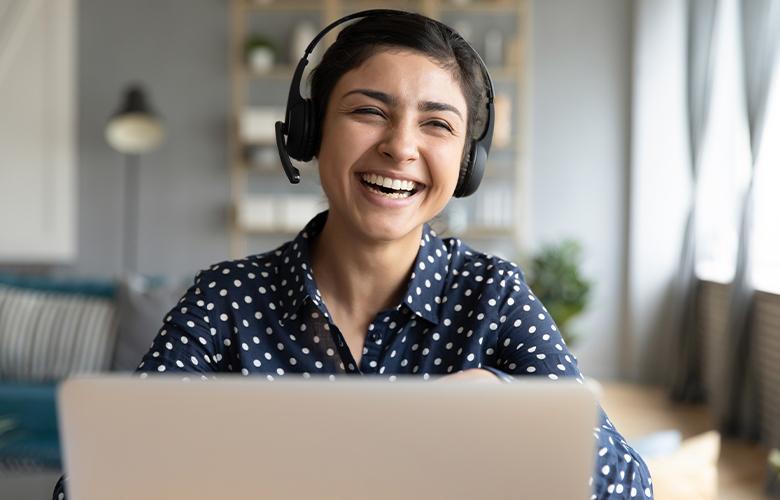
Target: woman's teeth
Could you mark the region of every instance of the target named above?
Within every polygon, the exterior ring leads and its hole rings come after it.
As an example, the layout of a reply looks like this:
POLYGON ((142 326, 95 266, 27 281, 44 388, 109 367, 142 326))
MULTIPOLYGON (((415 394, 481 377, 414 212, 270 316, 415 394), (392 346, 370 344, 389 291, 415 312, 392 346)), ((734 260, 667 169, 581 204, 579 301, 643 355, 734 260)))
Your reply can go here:
POLYGON ((416 187, 416 183, 412 181, 387 178, 376 174, 362 174, 362 179, 369 189, 374 192, 389 198, 396 199, 406 198, 414 194, 416 187))

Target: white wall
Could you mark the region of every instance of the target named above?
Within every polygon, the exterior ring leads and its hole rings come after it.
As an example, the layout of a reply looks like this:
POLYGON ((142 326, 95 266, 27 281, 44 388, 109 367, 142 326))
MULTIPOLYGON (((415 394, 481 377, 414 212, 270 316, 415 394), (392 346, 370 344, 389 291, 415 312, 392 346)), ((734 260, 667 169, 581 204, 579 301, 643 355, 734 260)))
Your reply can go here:
POLYGON ((584 273, 596 282, 590 307, 572 326, 582 337, 572 349, 579 359, 580 367, 587 376, 610 378, 619 375, 623 322, 629 144, 632 26, 632 2, 625 0, 537 0, 533 2, 530 94, 531 108, 530 133, 529 226, 526 238, 533 250, 543 243, 573 236, 584 246, 584 273))

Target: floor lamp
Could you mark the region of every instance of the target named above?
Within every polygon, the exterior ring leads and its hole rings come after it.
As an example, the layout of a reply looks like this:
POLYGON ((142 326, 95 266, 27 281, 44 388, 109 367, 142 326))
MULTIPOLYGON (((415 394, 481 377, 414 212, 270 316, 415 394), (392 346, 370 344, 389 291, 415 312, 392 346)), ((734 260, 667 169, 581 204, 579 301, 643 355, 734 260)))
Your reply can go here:
POLYGON ((112 148, 125 156, 124 173, 125 188, 124 197, 125 208, 124 213, 123 272, 137 272, 138 230, 138 196, 140 172, 140 155, 151 151, 160 146, 164 137, 164 128, 160 119, 152 110, 143 89, 138 85, 132 85, 125 90, 119 110, 110 119, 105 130, 105 138, 112 148))

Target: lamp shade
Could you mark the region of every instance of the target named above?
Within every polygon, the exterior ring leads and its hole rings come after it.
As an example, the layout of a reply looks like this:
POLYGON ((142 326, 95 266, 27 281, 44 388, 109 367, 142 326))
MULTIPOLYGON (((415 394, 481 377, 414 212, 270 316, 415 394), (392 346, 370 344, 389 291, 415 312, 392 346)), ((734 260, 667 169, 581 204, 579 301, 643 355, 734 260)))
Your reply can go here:
POLYGON ((164 136, 164 128, 160 120, 149 106, 145 94, 140 86, 131 86, 126 90, 122 105, 109 121, 105 131, 106 140, 115 150, 127 154, 140 154, 148 152, 156 148, 162 143, 164 136))

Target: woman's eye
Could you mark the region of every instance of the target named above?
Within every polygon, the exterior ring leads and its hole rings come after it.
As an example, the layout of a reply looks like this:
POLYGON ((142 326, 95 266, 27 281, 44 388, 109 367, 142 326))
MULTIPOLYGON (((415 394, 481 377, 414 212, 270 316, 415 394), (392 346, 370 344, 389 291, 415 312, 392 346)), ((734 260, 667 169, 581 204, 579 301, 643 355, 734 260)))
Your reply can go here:
POLYGON ((375 108, 359 108, 355 110, 354 109, 353 113, 358 114, 369 114, 378 116, 382 116, 384 115, 380 111, 375 108))
POLYGON ((443 129, 451 132, 452 130, 450 126, 446 123, 441 121, 433 121, 428 123, 430 124, 443 129))

